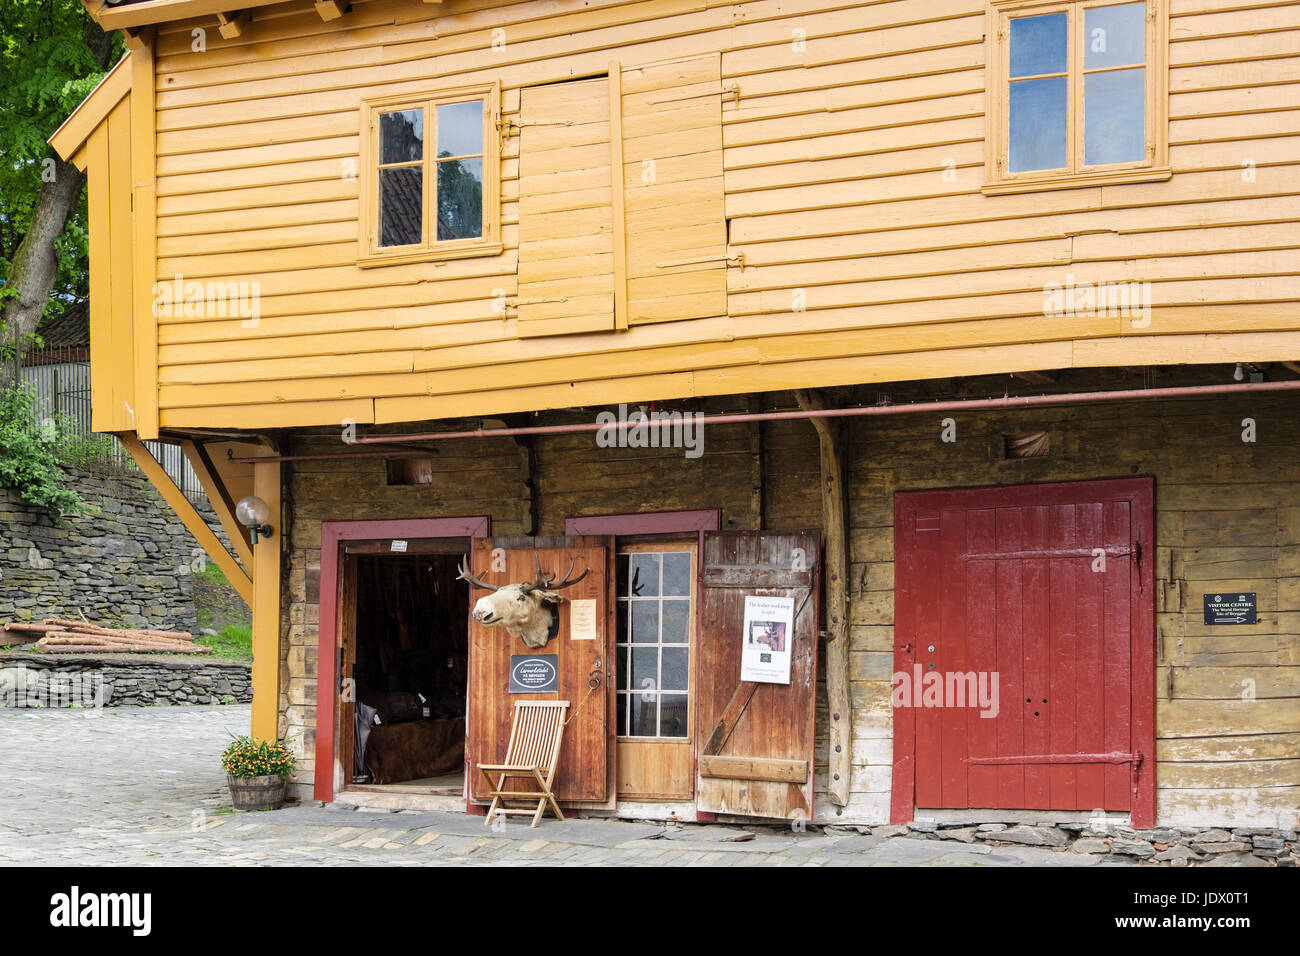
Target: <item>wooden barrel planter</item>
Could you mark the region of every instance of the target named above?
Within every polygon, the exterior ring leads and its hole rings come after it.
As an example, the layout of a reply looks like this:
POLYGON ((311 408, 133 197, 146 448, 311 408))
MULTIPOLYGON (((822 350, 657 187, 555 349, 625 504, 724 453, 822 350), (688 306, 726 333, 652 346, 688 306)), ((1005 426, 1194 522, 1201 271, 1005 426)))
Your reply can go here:
POLYGON ((248 811, 278 808, 283 801, 285 793, 285 782, 279 775, 271 775, 248 777, 238 777, 228 774, 227 778, 233 809, 237 811, 248 811))

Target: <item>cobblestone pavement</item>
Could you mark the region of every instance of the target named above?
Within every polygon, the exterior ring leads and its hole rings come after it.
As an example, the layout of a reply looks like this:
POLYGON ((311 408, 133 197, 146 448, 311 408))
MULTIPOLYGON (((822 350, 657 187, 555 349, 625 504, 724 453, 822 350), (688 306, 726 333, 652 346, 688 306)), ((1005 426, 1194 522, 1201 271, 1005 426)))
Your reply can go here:
POLYGON ((98 865, 679 865, 702 866, 763 865, 842 866, 875 865, 1122 865, 1131 861, 1057 852, 1037 847, 966 845, 843 829, 798 833, 765 827, 677 826, 589 819, 545 822, 536 830, 517 820, 501 831, 487 830, 481 818, 463 814, 356 810, 347 807, 310 805, 250 814, 233 814, 217 757, 231 735, 247 732, 249 707, 238 706, 126 708, 97 711, 0 709, 0 864, 93 866, 98 865))

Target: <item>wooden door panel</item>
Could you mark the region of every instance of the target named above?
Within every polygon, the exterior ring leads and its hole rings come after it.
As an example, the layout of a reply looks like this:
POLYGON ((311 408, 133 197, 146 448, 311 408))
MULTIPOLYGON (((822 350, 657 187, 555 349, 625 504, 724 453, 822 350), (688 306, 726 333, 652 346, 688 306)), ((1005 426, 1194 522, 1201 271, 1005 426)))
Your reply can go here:
POLYGON ((891 815, 897 822, 909 818, 915 807, 1133 811, 1134 820, 1154 820, 1154 631, 1151 564, 1141 565, 1143 547, 1151 550, 1153 485, 1149 478, 899 494, 896 500, 896 668, 914 678, 936 674, 947 689, 940 705, 923 705, 918 697, 895 711, 895 781, 891 815), (981 718, 979 706, 951 699, 954 676, 998 678, 998 716, 981 718))
MULTIPOLYGON (((476 540, 472 561, 475 573, 491 585, 533 580, 538 559, 546 572, 562 576, 573 559, 576 573, 589 568, 587 577, 561 592, 565 599, 559 606, 559 626, 556 635, 542 648, 532 649, 500 627, 486 627, 470 619, 469 685, 467 745, 472 800, 487 801, 487 786, 475 764, 501 762, 505 757, 516 700, 569 700, 570 722, 565 730, 554 789, 560 802, 594 802, 607 800, 609 750, 606 675, 611 674, 607 600, 608 571, 606 538, 538 538, 538 547, 522 546, 512 540, 506 548, 489 538, 476 540), (555 693, 509 694, 509 667, 511 654, 556 654, 559 686, 555 693), (597 635, 595 641, 570 639, 570 601, 577 599, 595 599, 597 635), (493 551, 500 547, 505 569, 493 572, 493 551), (592 672, 598 672, 600 686, 589 695, 592 672)), ((476 589, 471 592, 470 608, 485 592, 476 589)), ((510 782, 515 789, 529 789, 522 780, 510 782)))
POLYGON ((818 632, 818 533, 715 532, 705 534, 702 573, 700 630, 697 639, 697 806, 701 811, 787 819, 812 816, 816 666, 818 632), (793 597, 795 616, 791 641, 791 684, 740 682, 745 597, 749 595, 793 597))

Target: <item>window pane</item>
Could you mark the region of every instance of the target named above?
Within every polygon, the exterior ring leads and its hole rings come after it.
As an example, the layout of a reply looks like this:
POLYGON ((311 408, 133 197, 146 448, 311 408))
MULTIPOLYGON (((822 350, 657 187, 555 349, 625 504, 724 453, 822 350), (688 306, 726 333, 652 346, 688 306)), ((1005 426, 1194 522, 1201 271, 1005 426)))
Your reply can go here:
POLYGON ((1009 93, 1009 134, 1008 167, 1010 172, 1056 169, 1065 166, 1067 161, 1067 141, 1066 78, 1060 77, 1010 83, 1009 93))
POLYGON ((657 722, 657 694, 632 694, 629 719, 625 736, 656 736, 657 722))
POLYGON ((618 554, 616 557, 616 594, 619 596, 626 596, 629 592, 629 581, 628 568, 629 556, 626 554, 618 554))
POLYGON ((685 691, 689 688, 688 677, 688 671, 689 649, 684 647, 680 648, 666 647, 662 649, 662 689, 685 691))
POLYGON ((632 554, 632 563, 634 587, 632 592, 637 596, 646 597, 657 596, 659 592, 659 554, 632 554))
POLYGON ((616 648, 616 690, 622 691, 627 689, 628 667, 628 659, 629 649, 625 647, 616 648))
POLYGON ((483 100, 437 106, 437 153, 439 157, 452 156, 481 155, 484 149, 483 130, 483 100))
POLYGON ((422 166, 380 170, 380 220, 379 243, 383 247, 417 244, 422 242, 422 166))
POLYGON ((663 694, 661 700, 660 737, 686 737, 688 722, 688 701, 685 695, 663 694))
POLYGON ((668 595, 690 595, 690 568, 691 562, 689 553, 668 553, 663 556, 663 594, 668 595))
POLYGON ((630 643, 631 639, 629 629, 629 602, 624 599, 619 599, 617 605, 616 642, 621 643, 630 643))
POLYGON ((1145 3, 1132 3, 1116 6, 1088 8, 1085 15, 1086 39, 1085 69, 1145 63, 1146 57, 1145 32, 1145 3))
POLYGON ((627 726, 628 722, 627 717, 629 699, 630 695, 622 694, 617 694, 617 728, 616 732, 618 736, 628 736, 627 726))
POLYGON ((689 600, 664 600, 662 604, 662 643, 688 643, 689 637, 689 621, 691 604, 689 600))
POLYGON ((1017 18, 1010 20, 1010 77, 1017 77, 1066 72, 1067 68, 1067 16, 1064 12, 1042 16, 1017 18))
POLYGON ((480 237, 482 233, 482 159, 460 159, 437 162, 438 229, 437 240, 443 240, 480 237))
POLYGON ((1145 69, 1139 69, 1090 74, 1085 75, 1085 120, 1084 141, 1085 165, 1140 161, 1145 157, 1145 69))
POLYGON ((654 691, 659 689, 658 662, 658 649, 654 647, 632 647, 631 652, 631 669, 629 686, 632 691, 654 691))
POLYGON ((423 110, 416 109, 392 112, 380 114, 380 165, 418 161, 423 158, 423 110))
POLYGON ((642 601, 631 601, 633 607, 632 634, 632 641, 638 643, 657 643, 659 639, 659 607, 657 601, 642 601))

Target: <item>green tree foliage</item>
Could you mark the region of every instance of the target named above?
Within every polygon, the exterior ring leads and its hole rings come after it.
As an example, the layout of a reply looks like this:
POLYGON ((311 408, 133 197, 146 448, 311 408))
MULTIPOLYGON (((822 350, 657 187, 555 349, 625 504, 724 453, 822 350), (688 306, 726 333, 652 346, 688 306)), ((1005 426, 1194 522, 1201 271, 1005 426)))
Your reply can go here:
MULTIPOLYGON (((44 182, 54 173, 53 152, 45 141, 104 76, 104 64, 115 61, 124 51, 119 37, 107 37, 89 18, 80 0, 0 0, 0 237, 0 273, 4 278, 0 301, 12 294, 14 256, 30 224, 32 211, 44 182)), ((58 259, 58 272, 47 310, 59 311, 88 297, 87 209, 84 192, 54 246, 58 259)))
POLYGON ((65 515, 83 510, 84 502, 76 492, 64 487, 65 476, 58 464, 58 447, 61 436, 60 431, 52 422, 48 428, 36 427, 33 421, 33 396, 23 388, 15 386, 0 390, 0 486, 14 488, 25 501, 46 509, 56 523, 65 515))

